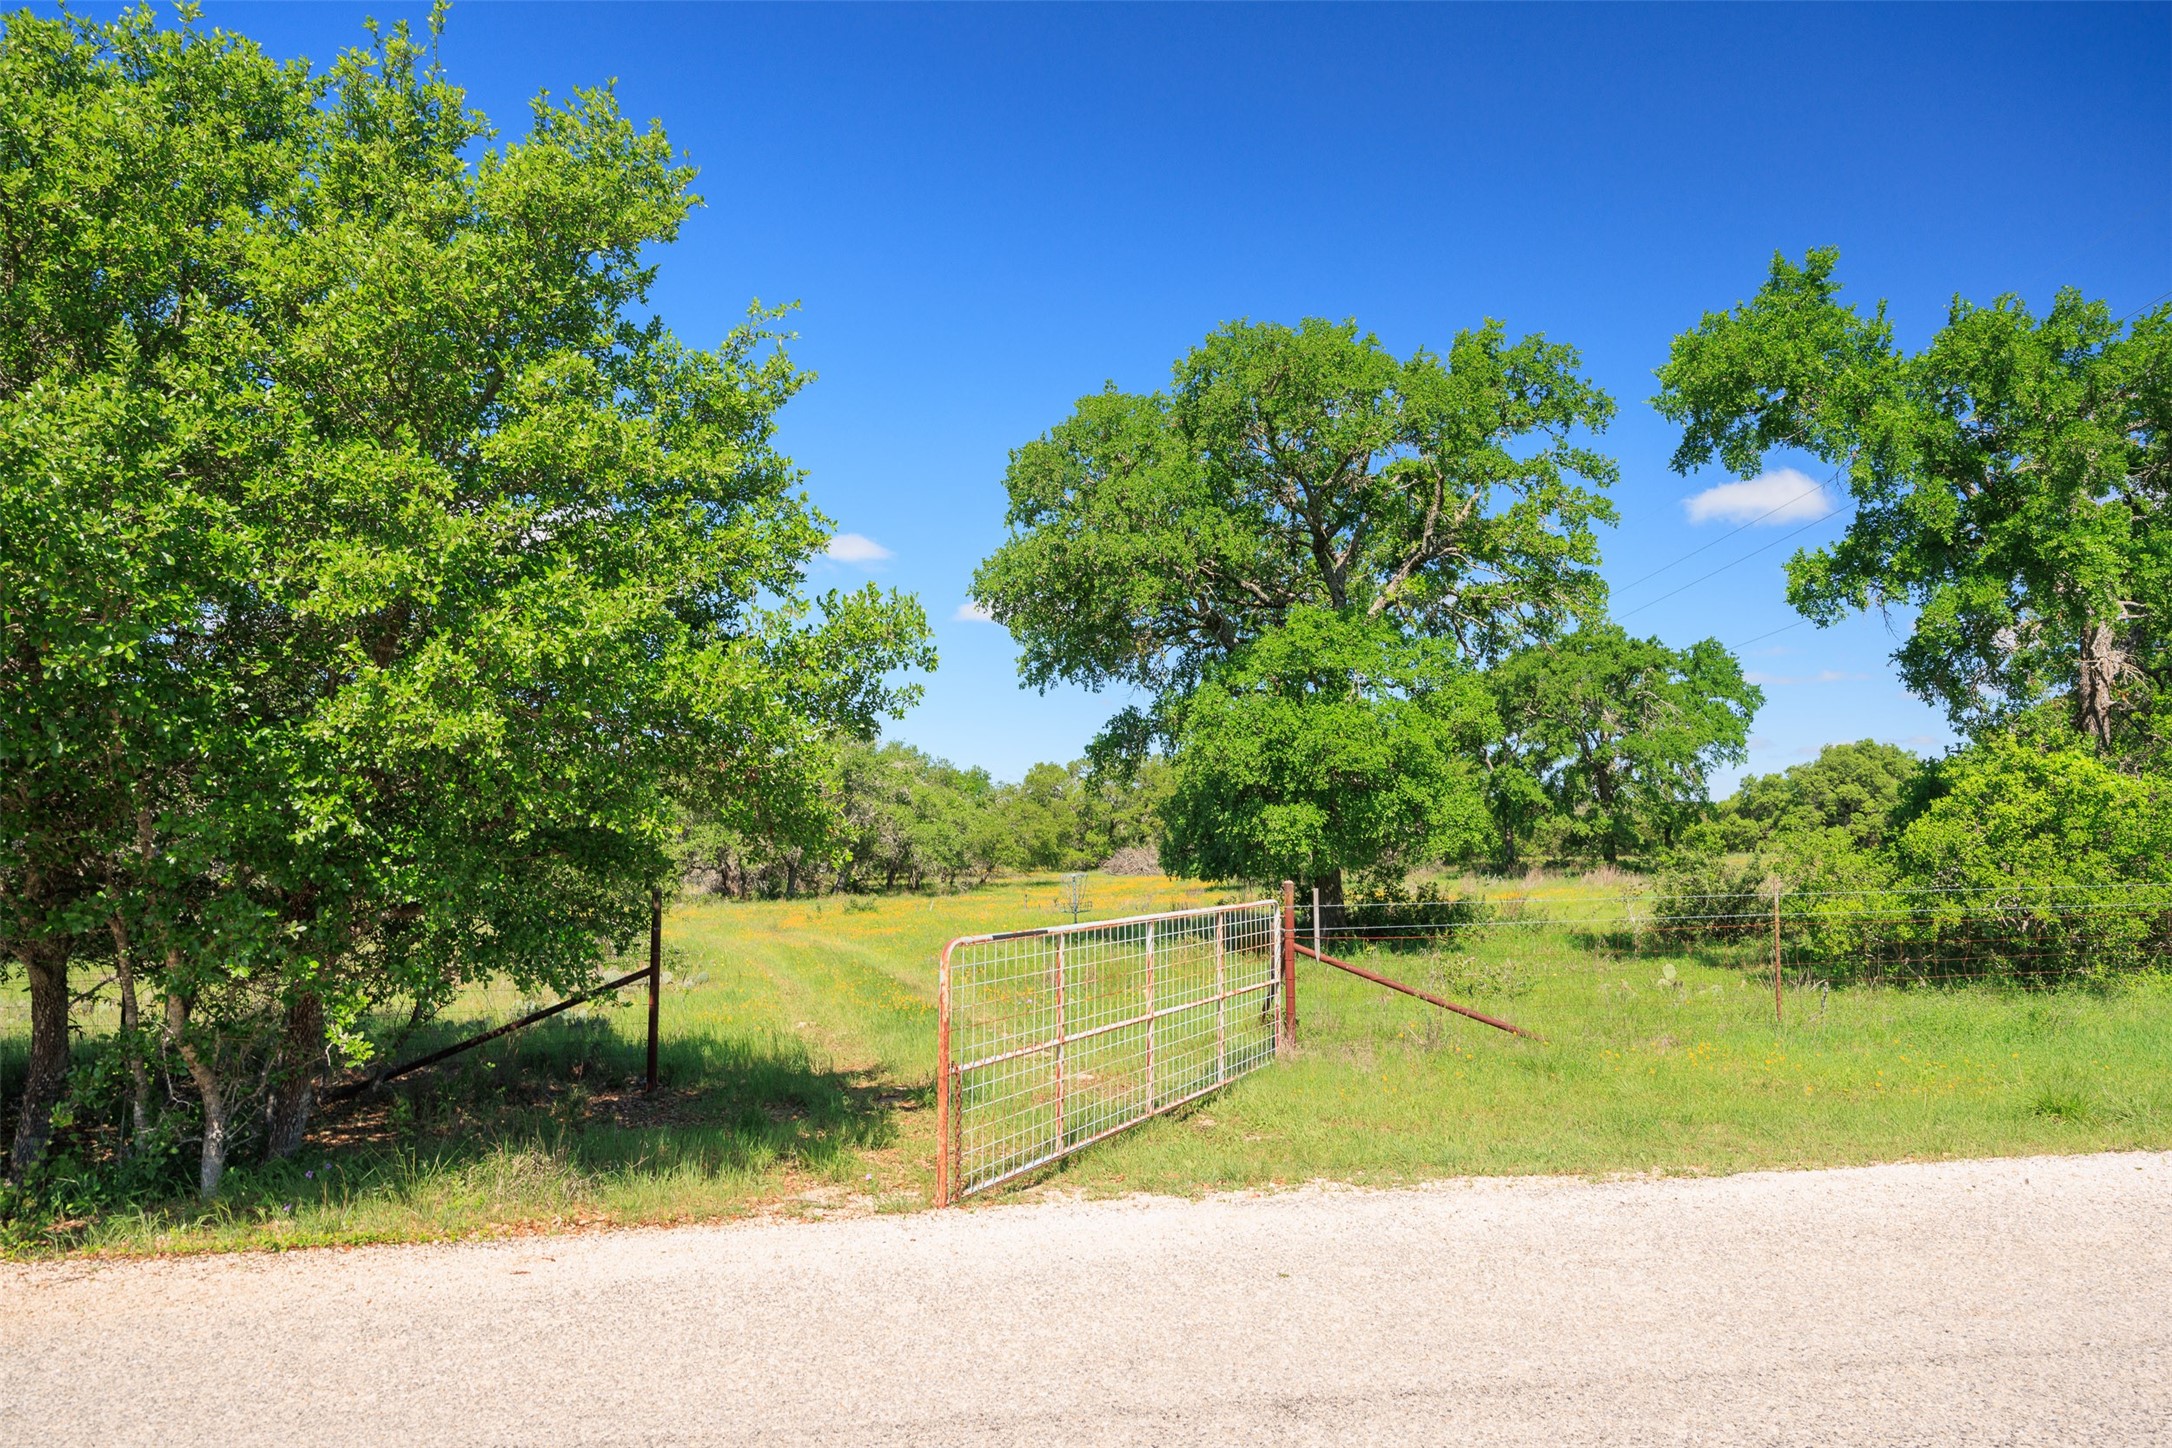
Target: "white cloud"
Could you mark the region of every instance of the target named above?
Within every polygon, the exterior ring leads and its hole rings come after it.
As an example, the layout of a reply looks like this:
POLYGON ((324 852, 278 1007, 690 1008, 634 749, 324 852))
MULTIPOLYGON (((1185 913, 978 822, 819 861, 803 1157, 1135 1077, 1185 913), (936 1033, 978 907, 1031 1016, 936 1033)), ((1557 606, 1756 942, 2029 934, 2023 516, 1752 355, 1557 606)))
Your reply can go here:
POLYGON ((993 616, 982 604, 969 600, 958 605, 952 616, 952 621, 965 622, 994 622, 993 616))
POLYGON ((1821 483, 1792 468, 1780 468, 1753 479, 1716 485, 1684 500, 1684 507, 1692 524, 1716 520, 1746 524, 1754 522, 1769 525, 1813 521, 1830 515, 1836 507, 1821 483))
POLYGON ((890 559, 894 556, 891 551, 868 537, 854 533, 840 533, 830 540, 825 551, 828 558, 840 562, 866 564, 890 559))

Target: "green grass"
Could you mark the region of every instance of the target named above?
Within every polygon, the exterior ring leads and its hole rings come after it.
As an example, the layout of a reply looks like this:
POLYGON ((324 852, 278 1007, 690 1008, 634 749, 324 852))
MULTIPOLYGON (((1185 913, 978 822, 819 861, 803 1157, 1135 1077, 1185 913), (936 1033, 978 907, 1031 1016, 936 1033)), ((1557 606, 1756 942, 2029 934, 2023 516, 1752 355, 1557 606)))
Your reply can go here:
MULTIPOLYGON (((2172 982, 2163 977, 2049 992, 1994 987, 1789 989, 1786 1027, 1774 1028, 1769 975, 1716 957, 1618 955, 1558 928, 1495 928, 1452 948, 1370 952, 1366 964, 1542 1032, 1544 1044, 1518 1040, 1310 962, 1300 964, 1301 1040, 1294 1056, 1186 1109, 1088 1150, 1026 1183, 1018 1192, 1202 1191, 1329 1179, 1377 1184, 1465 1174, 1684 1172, 2172 1146, 2172 982)), ((919 1208, 933 1188, 934 956, 952 935, 1056 921, 1055 882, 1045 879, 1004 883, 959 896, 684 905, 668 918, 661 1093, 642 1098, 639 991, 513 1036, 323 1119, 302 1162, 238 1167, 215 1208, 174 1203, 103 1216, 87 1211, 19 1249, 127 1253, 434 1239, 737 1217, 919 1208)), ((1109 916, 1224 897, 1174 881, 1094 879, 1090 914, 1109 916)), ((515 1013, 521 1003, 502 991, 476 993, 397 1050, 404 1057, 515 1013)), ((0 989, 0 1082, 19 1079, 25 1013, 19 987, 0 989)), ((1591 894, 1557 882, 1526 891, 1556 910, 1591 894)))
POLYGON ((1718 1173, 1750 1169, 2165 1146, 2172 1141, 2172 990, 2161 978, 2116 989, 2029 994, 1992 987, 1789 992, 1787 1027, 1774 1029, 1769 977, 1684 960, 1575 958, 1533 942, 1487 959, 1373 955, 1372 968, 1441 992, 1546 1034, 1535 1044, 1448 1017, 1323 967, 1300 967, 1301 1047, 1294 1059, 1226 1093, 1193 1114, 1119 1139, 1066 1174, 1089 1190, 1190 1190, 1318 1179, 1387 1183, 1457 1175, 1545 1173, 1718 1173))

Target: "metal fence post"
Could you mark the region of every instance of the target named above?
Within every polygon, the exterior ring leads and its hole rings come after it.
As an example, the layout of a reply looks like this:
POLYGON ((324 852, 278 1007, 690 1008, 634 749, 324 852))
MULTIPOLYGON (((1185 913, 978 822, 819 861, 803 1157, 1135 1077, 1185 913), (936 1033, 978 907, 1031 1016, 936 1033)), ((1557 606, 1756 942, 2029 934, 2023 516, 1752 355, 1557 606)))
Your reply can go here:
POLYGON ((1317 885, 1311 888, 1313 950, 1316 955, 1321 953, 1323 948, 1320 894, 1317 885))
POLYGON ((1773 961, 1773 980, 1776 1028, 1784 1025, 1783 1012, 1780 901, 1781 889, 1776 881, 1773 894, 1772 933, 1773 961))
POLYGON ((938 1147, 936 1165, 936 1206, 941 1207, 951 1205, 953 1188, 952 1159, 952 1124, 955 1108, 952 1098, 951 1003, 950 976, 953 944, 946 945, 940 957, 938 980, 938 1052, 936 1098, 938 1147))
POLYGON ((1282 966, 1284 1001, 1284 1030, 1287 1043, 1294 1048, 1298 1025, 1295 960, 1296 956, 1296 943, 1294 931, 1294 882, 1286 879, 1282 884, 1283 928, 1282 933, 1282 966))
POLYGON ((661 889, 652 891, 652 908, 650 926, 650 952, 645 1094, 654 1094, 658 1085, 658 1056, 662 943, 662 914, 661 889))

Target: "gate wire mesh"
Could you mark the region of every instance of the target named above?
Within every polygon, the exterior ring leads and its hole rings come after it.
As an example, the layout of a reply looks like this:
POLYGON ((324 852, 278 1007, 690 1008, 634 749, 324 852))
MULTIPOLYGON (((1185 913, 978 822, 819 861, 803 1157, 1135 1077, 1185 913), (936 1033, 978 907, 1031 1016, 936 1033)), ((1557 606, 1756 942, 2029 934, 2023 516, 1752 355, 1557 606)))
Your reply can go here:
POLYGON ((956 939, 944 949, 940 974, 939 1109, 944 1140, 937 1193, 942 1203, 994 1186, 1224 1085, 1268 1062, 1276 1054, 1283 916, 1278 902, 1257 901, 1139 917, 956 939))

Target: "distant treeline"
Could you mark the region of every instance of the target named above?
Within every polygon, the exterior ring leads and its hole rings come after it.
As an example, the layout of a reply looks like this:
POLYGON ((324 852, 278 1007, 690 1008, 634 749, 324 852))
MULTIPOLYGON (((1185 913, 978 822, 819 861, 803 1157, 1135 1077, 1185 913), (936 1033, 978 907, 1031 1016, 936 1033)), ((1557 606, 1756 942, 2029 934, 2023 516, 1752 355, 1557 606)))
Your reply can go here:
POLYGON ((1035 764, 1017 783, 997 783, 984 768, 964 769, 903 743, 845 745, 832 784, 838 829, 827 850, 754 836, 705 816, 690 814, 682 833, 681 857, 690 887, 745 898, 959 886, 984 882, 999 871, 1081 871, 1100 867, 1117 854, 1150 851, 1159 830, 1157 807, 1169 794, 1169 766, 1155 759, 1126 778, 1093 769, 1087 761, 1035 764))

